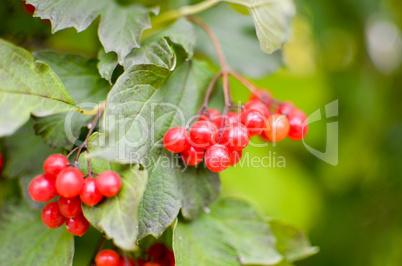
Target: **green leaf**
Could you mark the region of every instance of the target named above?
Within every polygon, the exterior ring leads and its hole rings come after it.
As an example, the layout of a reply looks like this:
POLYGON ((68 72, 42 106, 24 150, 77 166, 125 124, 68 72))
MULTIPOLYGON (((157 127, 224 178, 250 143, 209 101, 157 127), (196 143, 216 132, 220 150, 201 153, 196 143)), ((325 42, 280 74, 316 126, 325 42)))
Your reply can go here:
MULTIPOLYGON (((98 159, 91 159, 91 167, 94 172, 99 173, 108 170, 112 170, 118 173, 122 179, 122 186, 120 192, 114 197, 104 199, 101 203, 91 207, 83 204, 82 208, 85 216, 94 227, 105 233, 107 238, 113 239, 113 241, 116 245, 125 250, 134 250, 136 247, 136 243, 138 232, 138 208, 146 186, 148 177, 146 170, 140 170, 138 165, 130 166, 124 166, 116 164, 109 164, 98 159)), ((80 168, 86 175, 88 172, 87 164, 85 156, 81 155, 80 162, 80 168)), ((90 139, 90 146, 97 142, 98 134, 94 134, 90 139)))
POLYGON ((210 212, 201 214, 198 218, 191 222, 185 222, 179 221, 176 225, 173 235, 173 248, 175 255, 176 265, 191 265, 195 260, 200 265, 245 265, 249 264, 270 265, 278 263, 282 260, 282 256, 276 251, 275 242, 275 238, 265 220, 259 216, 253 207, 243 201, 231 199, 225 199, 211 205, 210 212))
POLYGON ((175 54, 166 38, 161 38, 156 41, 146 41, 142 47, 138 49, 135 49, 125 58, 124 63, 124 68, 127 69, 135 65, 147 64, 151 64, 159 66, 168 69, 173 70, 175 66, 175 54))
POLYGON ((195 218, 203 211, 216 199, 220 192, 220 182, 218 174, 209 171, 206 167, 202 166, 196 167, 188 167, 183 174, 179 175, 179 189, 181 196, 182 209, 181 209, 183 217, 190 220, 195 218))
POLYGON ((0 112, 2 115, 0 122, 0 137, 12 134, 29 119, 30 114, 40 117, 46 116, 70 110, 76 110, 75 103, 66 90, 57 75, 52 71, 48 65, 38 61, 34 62, 32 55, 24 49, 15 46, 5 41, 0 40, 0 112))
POLYGON ((175 126, 184 125, 188 118, 196 113, 202 104, 206 88, 212 76, 207 64, 192 60, 181 65, 170 75, 170 70, 152 65, 139 65, 130 68, 119 78, 108 96, 105 119, 105 135, 99 144, 99 148, 91 153, 91 157, 96 157, 109 161, 124 163, 141 163, 147 168, 149 175, 149 181, 141 205, 139 238, 151 234, 158 238, 173 221, 182 207, 184 217, 188 219, 193 218, 216 198, 220 189, 220 185, 218 175, 210 173, 205 169, 197 170, 190 168, 186 170, 178 157, 166 151, 162 144, 163 136, 168 129, 175 126))
MULTIPOLYGON (((56 52, 38 52, 33 55, 38 60, 47 63, 60 78, 67 90, 80 108, 94 108, 99 102, 105 100, 107 94, 110 88, 109 84, 105 80, 100 77, 96 67, 96 61, 88 59, 82 56, 74 55, 62 55, 56 52)), ((71 149, 75 141, 79 136, 82 128, 92 121, 93 117, 81 114, 77 112, 67 112, 36 119, 35 132, 43 137, 46 142, 53 147, 63 147, 68 150, 71 149)))
POLYGON ((55 229, 50 229, 45 226, 41 219, 40 212, 29 210, 29 208, 21 204, 9 204, 5 210, 2 210, 0 217, 0 265, 62 265, 72 265, 72 261, 74 252, 74 237, 63 227, 55 229))
POLYGON ((107 80, 111 85, 111 81, 113 73, 118 64, 118 61, 117 54, 114 52, 105 53, 104 49, 100 49, 98 55, 98 57, 99 61, 97 66, 100 74, 103 78, 107 80))
POLYGON ((51 51, 42 51, 34 53, 35 59, 48 64, 52 70, 56 73, 77 105, 85 101, 90 101, 96 104, 100 101, 103 101, 110 89, 110 85, 100 77, 97 68, 97 60, 91 59, 87 59, 86 57, 78 55, 63 55, 57 52, 51 51))
POLYGON ((186 53, 186 59, 191 59, 193 55, 194 51, 193 51, 196 40, 194 29, 191 23, 184 19, 179 19, 166 29, 154 35, 143 43, 140 48, 134 50, 125 58, 124 65, 125 68, 138 64, 154 64, 171 70, 175 68, 177 54, 171 44, 172 43, 183 48, 186 53))
MULTIPOLYGON (((269 55, 261 51, 258 39, 255 34, 255 28, 252 21, 249 16, 245 16, 232 11, 227 5, 219 5, 204 12, 199 15, 211 28, 215 34, 223 50, 226 59, 231 68, 237 72, 242 73, 251 77, 260 78, 277 70, 282 64, 282 56, 279 51, 269 55)), ((216 52, 210 40, 204 31, 200 27, 196 27, 196 31, 198 38, 196 49, 214 60, 218 63, 216 52)))
POLYGON ((44 117, 42 118, 35 118, 36 124, 35 122, 34 129, 36 134, 41 136, 46 143, 52 147, 62 147, 69 151, 72 148, 75 142, 79 137, 82 128, 92 121, 93 117, 80 114, 80 113, 75 112, 73 113, 62 113, 44 117), (66 119, 67 114, 69 114, 68 119, 66 119))
MULTIPOLYGON (((184 19, 180 19, 165 29, 153 35, 141 44, 141 48, 134 48, 133 50, 124 60, 123 67, 127 69, 135 65, 148 64, 152 64, 172 70, 175 68, 177 59, 177 49, 175 50, 175 45, 184 49, 186 59, 191 59, 193 55, 196 38, 193 25, 184 19)), ((117 58, 114 53, 105 54, 102 50, 98 56, 100 60, 98 66, 100 72, 103 77, 110 80, 113 71, 118 63, 117 58)))
POLYGON ((43 141, 41 137, 35 135, 33 128, 33 121, 29 120, 26 124, 19 129, 16 133, 11 136, 4 138, 5 155, 7 159, 7 162, 3 171, 3 175, 9 178, 15 178, 24 175, 34 175, 43 172, 43 163, 48 156, 55 153, 60 153, 60 150, 56 150, 51 148, 43 141))
POLYGON ((153 65, 137 65, 130 68, 121 75, 108 95, 105 113, 106 136, 107 141, 102 149, 93 153, 92 155, 107 160, 122 163, 141 163, 145 160, 157 160, 163 148, 162 140, 165 133, 169 128, 180 125, 184 126, 186 120, 197 112, 202 103, 206 88, 212 76, 207 64, 195 60, 184 63, 174 71, 170 77, 170 70, 153 65))
POLYGON ((290 20, 295 14, 295 7, 292 0, 224 0, 224 1, 241 5, 247 7, 253 20, 262 51, 269 54, 282 47, 283 43, 287 40, 289 32, 290 20))
POLYGON ((149 12, 156 14, 160 11, 157 7, 149 9, 140 4, 132 4, 128 6, 121 6, 114 1, 106 0, 89 0, 85 1, 77 0, 51 0, 47 1, 37 0, 28 0, 27 3, 32 5, 36 8, 34 16, 51 20, 52 24, 52 31, 56 32, 62 29, 73 27, 79 32, 84 30, 99 16, 101 16, 98 32, 99 38, 106 52, 113 51, 117 53, 120 62, 122 63, 125 57, 130 53, 133 48, 139 47, 139 41, 143 31, 151 27, 149 12))
POLYGON ((193 167, 189 167, 185 168, 178 154, 173 154, 165 150, 163 150, 158 159, 154 161, 149 168, 149 180, 140 209, 140 228, 139 239, 149 235, 159 237, 165 230, 169 226, 174 222, 181 208, 183 217, 190 220, 194 219, 214 201, 218 197, 220 190, 220 182, 218 174, 211 172, 201 165, 197 168, 193 167))
POLYGON ((269 222, 270 227, 273 233, 277 239, 277 249, 285 258, 289 262, 293 262, 298 260, 302 260, 319 252, 319 248, 311 246, 310 242, 306 235, 298 228, 293 225, 283 221, 276 219, 270 219, 269 222))

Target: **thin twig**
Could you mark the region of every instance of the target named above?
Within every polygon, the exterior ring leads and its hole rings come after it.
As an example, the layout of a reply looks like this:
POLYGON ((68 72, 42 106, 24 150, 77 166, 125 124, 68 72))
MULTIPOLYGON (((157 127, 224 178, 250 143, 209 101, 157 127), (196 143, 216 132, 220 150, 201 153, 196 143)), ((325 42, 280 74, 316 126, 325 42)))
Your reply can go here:
POLYGON ((211 40, 216 50, 221 68, 221 72, 225 72, 229 71, 229 68, 224 57, 224 55, 220 45, 215 35, 208 25, 202 20, 200 18, 193 16, 188 16, 188 19, 194 22, 204 29, 205 32, 207 33, 211 40))
POLYGON ((99 120, 99 119, 103 112, 104 107, 100 107, 102 108, 99 108, 97 113, 92 123, 91 122, 91 127, 84 141, 79 147, 78 151, 76 155, 74 163, 74 167, 77 167, 78 165, 79 156, 84 148, 87 148, 88 142, 88 141, 94 130, 99 120))

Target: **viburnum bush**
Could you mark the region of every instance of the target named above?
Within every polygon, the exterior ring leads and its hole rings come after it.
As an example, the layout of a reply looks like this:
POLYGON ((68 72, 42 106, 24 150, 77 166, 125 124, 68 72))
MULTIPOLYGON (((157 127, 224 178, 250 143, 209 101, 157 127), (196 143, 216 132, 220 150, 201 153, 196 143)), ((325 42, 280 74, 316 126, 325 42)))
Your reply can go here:
POLYGON ((92 253, 85 254, 86 260, 93 265, 290 265, 317 252, 303 232, 296 227, 280 220, 262 218, 249 203, 239 199, 219 197, 220 187, 219 172, 236 165, 242 159, 242 152, 256 137, 273 144, 284 139, 301 140, 307 133, 306 115, 292 103, 275 99, 268 89, 257 87, 243 75, 260 76, 269 74, 280 61, 278 53, 267 55, 281 48, 288 35, 289 22, 296 9, 290 0, 124 1, 104 0, 29 0, 18 7, 28 16, 40 17, 53 33, 71 27, 80 32, 96 23, 101 46, 96 59, 40 49, 31 52, 0 38, 0 134, 1 140, 0 169, 7 180, 18 180, 19 187, 10 185, 11 196, 1 196, 2 210, 0 218, 0 265, 72 265, 75 251, 74 237, 87 238, 86 245, 92 245, 92 253), (236 103, 232 100, 230 84, 236 80, 250 93, 250 100, 244 103, 236 103), (220 99, 220 110, 210 107, 210 98, 220 99), (249 28, 254 23, 256 35, 240 29, 242 24, 249 28), (235 47, 247 45, 251 47, 240 54, 235 47))

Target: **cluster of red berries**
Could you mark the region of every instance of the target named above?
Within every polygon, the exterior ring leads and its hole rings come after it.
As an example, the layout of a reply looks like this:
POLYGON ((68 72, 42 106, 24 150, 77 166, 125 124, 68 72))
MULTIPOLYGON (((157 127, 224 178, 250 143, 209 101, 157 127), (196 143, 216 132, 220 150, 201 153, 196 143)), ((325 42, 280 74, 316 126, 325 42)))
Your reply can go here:
POLYGON ((116 251, 109 249, 105 249, 99 252, 95 258, 95 262, 97 266, 132 266, 136 265, 143 266, 175 266, 175 261, 173 252, 164 245, 160 243, 156 243, 149 248, 146 255, 147 259, 136 259, 136 264, 128 258, 126 259, 118 254, 116 251))
POLYGON ((252 95, 249 101, 244 105, 244 109, 241 113, 233 112, 228 112, 227 115, 221 115, 219 111, 215 109, 209 109, 206 115, 201 116, 192 126, 189 132, 185 129, 181 127, 175 127, 168 130, 163 139, 163 144, 168 151, 175 153, 180 153, 182 159, 187 165, 194 166, 200 164, 204 159, 206 167, 214 172, 221 172, 230 166, 233 166, 240 161, 242 154, 242 150, 248 145, 251 136, 260 135, 266 140, 273 142, 280 141, 287 137, 293 140, 299 140, 303 138, 307 132, 307 127, 303 124, 306 119, 306 115, 301 111, 295 108, 293 104, 289 102, 278 104, 274 109, 272 96, 266 90, 259 90, 257 95, 252 95))
POLYGON ((47 202, 53 199, 54 197, 59 196, 58 202, 50 202, 43 208, 41 217, 44 224, 50 228, 57 228, 66 223, 66 227, 69 232, 74 235, 81 236, 87 231, 89 224, 87 220, 82 213, 81 202, 92 207, 101 201, 103 197, 113 197, 118 193, 121 187, 121 178, 117 173, 110 171, 101 173, 96 179, 92 177, 84 178, 84 174, 78 169, 69 166, 69 161, 65 156, 58 154, 53 154, 47 158, 44 164, 44 173, 34 178, 29 185, 29 192, 32 199, 41 202, 47 202))

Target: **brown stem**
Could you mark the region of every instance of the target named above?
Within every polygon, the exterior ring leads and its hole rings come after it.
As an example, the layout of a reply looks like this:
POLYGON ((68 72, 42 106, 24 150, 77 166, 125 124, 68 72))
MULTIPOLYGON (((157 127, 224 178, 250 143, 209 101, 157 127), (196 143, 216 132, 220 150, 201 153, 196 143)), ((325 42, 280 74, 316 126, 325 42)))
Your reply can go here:
POLYGON ((187 131, 189 129, 189 125, 191 125, 191 123, 201 115, 208 111, 208 104, 210 96, 215 84, 220 77, 222 76, 222 72, 219 72, 218 74, 214 76, 214 77, 211 81, 208 87, 207 92, 205 96, 204 101, 201 107, 194 118, 189 122, 187 128, 186 126, 187 131))
POLYGON ((88 141, 94 130, 99 120, 99 119, 103 112, 104 106, 100 107, 102 108, 99 108, 97 113, 92 123, 88 133, 84 141, 79 147, 77 152, 76 155, 74 163, 74 167, 77 167, 78 165, 79 156, 84 148, 87 148, 88 142, 88 141))
POLYGON ((207 33, 211 40, 216 50, 221 68, 221 72, 225 72, 229 71, 229 68, 224 57, 224 55, 220 45, 215 35, 208 25, 202 20, 200 18, 193 16, 188 16, 188 19, 199 25, 207 33))
POLYGON ((246 87, 254 94, 257 95, 257 93, 258 89, 246 79, 244 77, 237 73, 233 71, 229 71, 229 74, 235 78, 239 81, 246 87))

